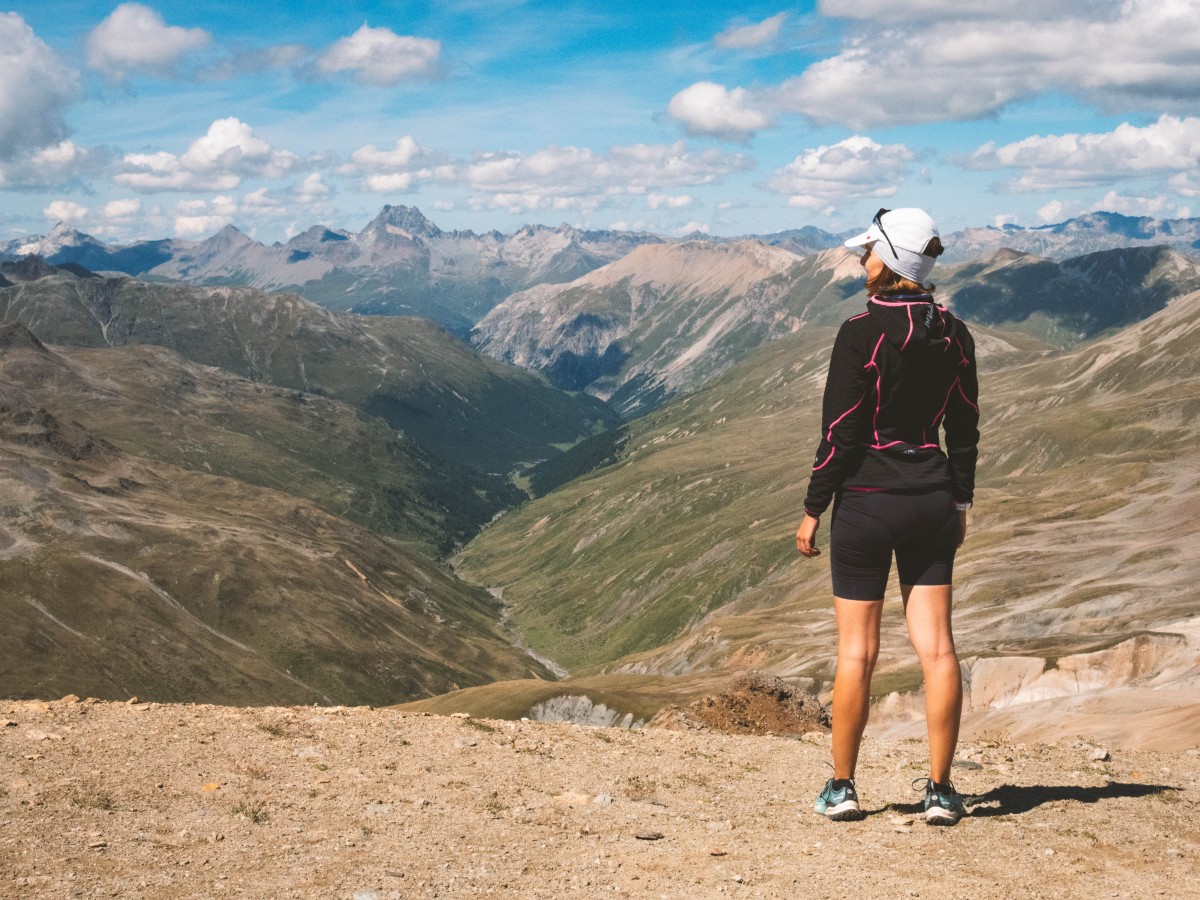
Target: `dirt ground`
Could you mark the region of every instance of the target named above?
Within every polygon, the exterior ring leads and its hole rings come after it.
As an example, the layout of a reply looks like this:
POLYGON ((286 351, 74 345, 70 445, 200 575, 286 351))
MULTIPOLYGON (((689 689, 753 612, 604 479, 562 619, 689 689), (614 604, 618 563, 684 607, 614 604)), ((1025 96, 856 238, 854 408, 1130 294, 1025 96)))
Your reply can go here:
POLYGON ((1048 746, 972 742, 961 747, 954 780, 971 799, 971 816, 953 828, 929 828, 917 819, 919 795, 910 784, 925 773, 920 741, 866 741, 858 781, 868 817, 859 823, 831 823, 811 812, 812 801, 827 776, 828 736, 762 737, 659 730, 632 731, 427 715, 361 708, 239 708, 66 700, 50 703, 0 701, 0 897, 242 897, 397 898, 450 897, 808 897, 1069 898, 1200 897, 1200 755, 1124 752, 1074 740, 1048 746))

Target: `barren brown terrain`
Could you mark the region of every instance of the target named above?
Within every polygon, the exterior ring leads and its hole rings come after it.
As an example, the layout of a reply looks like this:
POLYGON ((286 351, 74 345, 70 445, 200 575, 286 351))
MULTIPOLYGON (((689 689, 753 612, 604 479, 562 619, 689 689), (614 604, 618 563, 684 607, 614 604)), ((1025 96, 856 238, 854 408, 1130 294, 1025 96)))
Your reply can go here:
POLYGON ((858 783, 868 816, 860 823, 831 823, 811 813, 811 801, 827 775, 827 735, 737 736, 700 731, 626 730, 454 717, 365 708, 252 708, 65 700, 54 702, 0 702, 0 897, 299 897, 362 898, 502 896, 527 897, 952 897, 997 898, 1193 897, 1200 894, 1200 755, 1113 750, 1075 739, 1047 745, 976 742, 961 745, 954 776, 972 814, 952 830, 925 827, 911 782, 924 774, 921 741, 866 741, 858 783))

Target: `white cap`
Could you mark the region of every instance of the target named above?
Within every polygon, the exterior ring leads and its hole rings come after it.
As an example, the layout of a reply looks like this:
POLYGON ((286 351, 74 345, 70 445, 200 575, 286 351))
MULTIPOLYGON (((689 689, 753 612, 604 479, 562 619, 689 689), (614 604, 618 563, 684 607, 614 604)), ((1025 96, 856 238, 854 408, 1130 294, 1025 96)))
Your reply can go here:
POLYGON ((845 242, 845 247, 856 248, 870 247, 890 270, 918 284, 923 284, 933 268, 937 256, 942 252, 940 247, 931 255, 925 255, 929 242, 940 235, 931 217, 919 208, 902 208, 893 210, 881 209, 876 215, 869 229, 845 242))

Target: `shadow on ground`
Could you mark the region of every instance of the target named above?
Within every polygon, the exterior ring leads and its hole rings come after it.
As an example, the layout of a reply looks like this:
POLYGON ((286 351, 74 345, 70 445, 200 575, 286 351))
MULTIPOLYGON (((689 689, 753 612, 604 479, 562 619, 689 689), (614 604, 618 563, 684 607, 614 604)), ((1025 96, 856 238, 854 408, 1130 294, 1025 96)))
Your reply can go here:
MULTIPOLYGON (((1100 787, 1088 787, 1069 785, 1031 785, 1025 786, 1005 784, 979 795, 967 796, 963 799, 973 818, 1025 814, 1042 805, 1062 801, 1090 804, 1103 800, 1163 795, 1165 799, 1174 799, 1172 792, 1179 792, 1181 788, 1165 785, 1110 782, 1100 787)), ((890 804, 878 812, 889 811, 914 814, 922 812, 923 802, 908 804, 890 804)))

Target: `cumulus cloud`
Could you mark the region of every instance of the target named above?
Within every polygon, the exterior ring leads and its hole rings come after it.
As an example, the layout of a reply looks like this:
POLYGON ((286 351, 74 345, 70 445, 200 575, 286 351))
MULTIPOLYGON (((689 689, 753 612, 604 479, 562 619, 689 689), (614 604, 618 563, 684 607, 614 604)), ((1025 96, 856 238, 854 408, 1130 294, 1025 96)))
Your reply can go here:
POLYGON ((114 176, 114 182, 135 190, 149 192, 164 190, 192 191, 199 190, 229 191, 237 188, 244 177, 277 178, 291 170, 299 161, 291 152, 274 150, 267 141, 254 134, 250 126, 233 117, 214 121, 205 135, 194 141, 183 155, 179 156, 163 151, 150 154, 127 154, 122 161, 123 171, 114 176))
POLYGON ((1040 219, 1045 222, 1050 223, 1062 221, 1066 206, 1062 201, 1055 199, 1047 203, 1038 210, 1037 214, 1040 219))
POLYGON ((1011 191, 1041 191, 1059 188, 1104 185, 1118 179, 1194 171, 1200 163, 1200 118, 1164 115, 1151 125, 1140 127, 1125 123, 1106 133, 1035 136, 1001 146, 991 143, 985 144, 959 162, 967 168, 981 170, 1015 168, 1021 173, 1004 186, 1011 191))
POLYGON ((1179 205, 1174 199, 1165 195, 1159 195, 1148 197, 1123 194, 1114 191, 1110 191, 1091 206, 1091 211, 1109 211, 1131 216, 1142 216, 1162 218, 1175 216, 1185 217, 1190 215, 1190 209, 1179 205))
POLYGON ((43 214, 50 222, 64 222, 70 224, 78 222, 86 217, 89 212, 88 208, 72 201, 59 199, 51 202, 43 210, 43 214))
POLYGON ((702 81, 685 88, 672 97, 668 105, 668 114, 683 124, 689 133, 709 135, 743 141, 756 132, 773 124, 771 117, 757 107, 750 93, 742 88, 729 89, 717 83, 702 81))
POLYGON ((393 86, 403 81, 431 77, 437 70, 441 47, 437 40, 398 35, 387 28, 371 28, 365 23, 353 34, 337 41, 316 59, 317 71, 327 74, 347 73, 364 83, 381 86, 393 86))
POLYGON ((817 209, 826 209, 848 200, 871 197, 880 198, 894 195, 907 176, 914 158, 913 152, 902 144, 882 145, 867 137, 856 135, 835 144, 805 150, 786 166, 777 170, 767 186, 772 192, 788 196, 790 206, 817 209))
POLYGON ((771 43, 776 40, 787 17, 787 12, 782 12, 757 23, 741 26, 731 26, 713 38, 715 46, 724 49, 753 49, 771 43))
POLYGON ((410 135, 405 135, 396 141, 392 148, 381 150, 372 143, 359 148, 351 154, 349 163, 339 170, 344 174, 360 174, 363 178, 362 189, 375 192, 392 193, 408 191, 438 175, 438 166, 445 162, 445 158, 423 147, 410 135))
POLYGON ((232 223, 238 212, 238 203, 233 197, 226 195, 219 195, 209 200, 192 200, 182 201, 176 205, 173 218, 174 232, 177 237, 188 239, 195 239, 207 236, 232 223))
MULTIPOLYGON (((63 115, 66 109, 82 92, 78 73, 64 62, 40 39, 17 13, 0 13, 0 106, 0 164, 26 162, 30 154, 64 141, 69 132, 63 115)), ((8 165, 0 169, 0 184, 18 181, 8 165)))
POLYGON ((142 205, 139 200, 132 198, 118 199, 107 202, 102 210, 103 216, 111 222, 124 224, 138 216, 142 210, 142 205))
POLYGON ((652 193, 647 196, 647 207, 652 210, 665 209, 679 209, 691 207, 694 203, 694 199, 689 195, 668 195, 652 193))
POLYGON ((332 188, 324 183, 321 172, 312 172, 305 177, 295 190, 295 196, 303 202, 314 202, 324 199, 332 194, 332 188))
POLYGON ((839 54, 813 64, 800 75, 781 84, 772 99, 783 110, 804 114, 817 122, 845 124, 858 129, 992 116, 1009 104, 1046 91, 1064 91, 1108 109, 1141 108, 1150 102, 1162 109, 1187 110, 1200 100, 1200 29, 1195 27, 1197 0, 1099 0, 1086 4, 1049 0, 1045 3, 995 4, 992 12, 980 1, 964 4, 925 0, 915 4, 854 3, 838 0, 821 5, 824 14, 860 18, 839 54))
POLYGON ((210 34, 201 28, 186 28, 168 25, 155 10, 137 3, 122 3, 88 35, 85 48, 88 65, 114 80, 124 80, 130 73, 139 71, 160 75, 169 75, 173 73, 179 60, 190 51, 206 46, 210 40, 210 34))
POLYGON ((468 187, 477 193, 468 203, 475 208, 501 208, 515 213, 540 209, 589 211, 620 197, 674 188, 715 183, 733 173, 751 168, 753 164, 745 155, 712 150, 693 152, 682 140, 671 144, 615 146, 600 154, 588 148, 551 146, 528 155, 513 153, 484 154, 465 164, 436 168, 434 178, 468 187))

